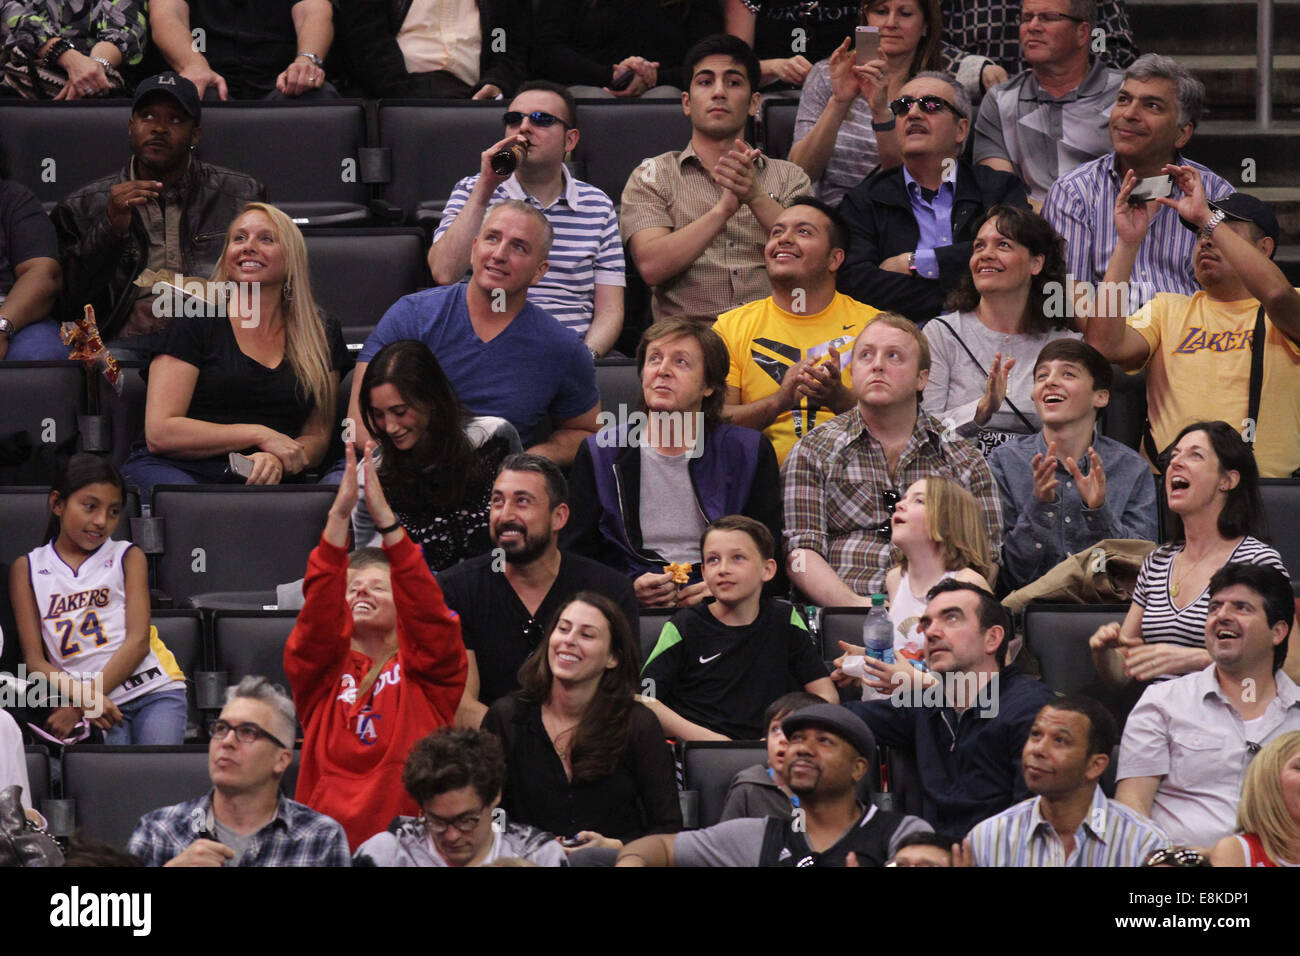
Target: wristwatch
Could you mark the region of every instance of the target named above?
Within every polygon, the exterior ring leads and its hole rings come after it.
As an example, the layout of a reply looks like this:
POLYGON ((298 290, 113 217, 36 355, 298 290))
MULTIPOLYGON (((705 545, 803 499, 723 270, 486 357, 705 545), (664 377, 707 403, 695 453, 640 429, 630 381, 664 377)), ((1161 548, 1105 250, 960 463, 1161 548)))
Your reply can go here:
POLYGON ((1210 217, 1205 224, 1199 231, 1199 235, 1207 239, 1211 238, 1211 235, 1214 230, 1228 215, 1221 209, 1215 209, 1210 217))
POLYGON ((914 251, 908 253, 908 269, 910 273, 915 275, 917 271, 916 260, 916 253, 914 251))
POLYGON ((12 323, 6 318, 0 315, 0 333, 12 338, 16 330, 12 323))
POLYGON ((301 51, 296 54, 297 57, 303 57, 317 67, 323 69, 323 60, 317 55, 310 52, 301 51))

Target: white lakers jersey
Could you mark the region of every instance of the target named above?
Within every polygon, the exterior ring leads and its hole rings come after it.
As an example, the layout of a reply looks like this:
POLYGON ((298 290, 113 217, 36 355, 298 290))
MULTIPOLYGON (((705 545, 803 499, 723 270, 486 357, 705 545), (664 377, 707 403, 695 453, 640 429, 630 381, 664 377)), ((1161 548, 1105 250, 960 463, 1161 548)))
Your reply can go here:
MULTIPOLYGON (((52 542, 28 553, 29 575, 40 617, 47 657, 54 665, 71 674, 88 678, 102 671, 125 640, 126 603, 124 561, 131 542, 110 540, 86 559, 75 573, 57 553, 52 542)), ((170 654, 163 649, 166 667, 156 651, 161 648, 151 628, 150 649, 133 674, 115 688, 106 688, 109 698, 118 706, 153 691, 185 686, 180 674, 170 654)))

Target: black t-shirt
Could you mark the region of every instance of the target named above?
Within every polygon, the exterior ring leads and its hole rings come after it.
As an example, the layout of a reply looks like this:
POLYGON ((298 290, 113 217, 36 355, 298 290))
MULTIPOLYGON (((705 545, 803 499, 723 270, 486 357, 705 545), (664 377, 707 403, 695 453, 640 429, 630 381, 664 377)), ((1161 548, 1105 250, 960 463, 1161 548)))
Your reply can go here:
POLYGON ((767 730, 761 723, 765 708, 778 697, 829 674, 799 613, 788 603, 765 598, 752 625, 733 627, 719 622, 706 604, 678 611, 666 624, 641 676, 655 681, 647 690, 682 717, 733 739, 762 738, 767 730))
POLYGON ((59 257, 57 237, 52 223, 35 195, 23 185, 9 180, 0 180, 0 296, 7 296, 16 281, 15 266, 34 258, 49 258, 57 261, 59 257))
POLYGON ((231 97, 240 99, 259 98, 275 90, 275 78, 292 63, 299 49, 291 11, 298 0, 186 0, 189 10, 191 30, 200 29, 205 31, 206 48, 203 52, 211 67, 226 79, 231 97))
MULTIPOLYGON (((261 365, 240 350, 229 319, 177 315, 169 326, 167 343, 162 352, 198 368, 199 373, 186 417, 218 424, 260 424, 292 437, 299 436, 314 407, 300 391, 287 355, 274 370, 261 365)), ((349 358, 338 323, 326 319, 325 324, 331 370, 346 368, 349 358)))
POLYGON ((437 576, 448 606, 460 614, 464 646, 475 654, 480 680, 480 702, 489 705, 518 688, 517 672, 524 661, 545 637, 545 629, 562 602, 579 591, 592 590, 608 597, 621 607, 635 636, 639 629, 639 613, 632 584, 627 577, 584 557, 563 552, 558 576, 534 616, 529 614, 502 571, 493 570, 494 555, 490 553, 465 561, 437 576))

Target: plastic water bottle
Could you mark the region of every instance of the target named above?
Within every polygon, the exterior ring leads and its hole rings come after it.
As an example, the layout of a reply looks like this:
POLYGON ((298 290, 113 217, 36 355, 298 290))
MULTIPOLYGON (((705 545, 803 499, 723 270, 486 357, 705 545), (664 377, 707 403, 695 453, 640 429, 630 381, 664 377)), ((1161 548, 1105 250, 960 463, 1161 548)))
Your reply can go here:
POLYGON ((872 608, 868 613, 863 625, 863 643, 866 655, 887 664, 894 664, 893 625, 884 606, 886 594, 872 594, 872 608))

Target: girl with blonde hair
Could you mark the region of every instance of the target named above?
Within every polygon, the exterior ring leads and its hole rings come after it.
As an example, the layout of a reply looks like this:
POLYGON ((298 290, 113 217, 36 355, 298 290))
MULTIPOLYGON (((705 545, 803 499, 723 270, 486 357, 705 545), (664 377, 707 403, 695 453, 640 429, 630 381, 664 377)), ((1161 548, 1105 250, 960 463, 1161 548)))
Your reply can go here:
POLYGON ((1237 816, 1238 834, 1222 838, 1212 851, 1211 860, 1214 867, 1293 867, 1300 866, 1300 731, 1291 731, 1271 741, 1256 755, 1247 770, 1237 816))

